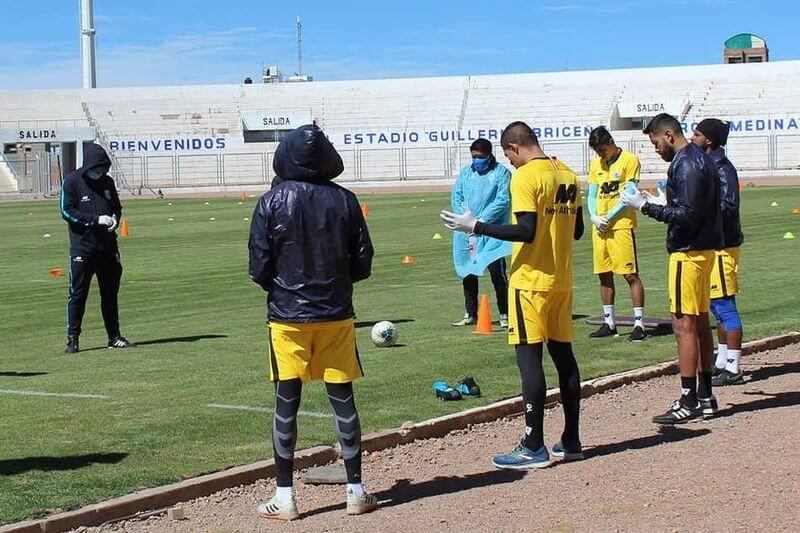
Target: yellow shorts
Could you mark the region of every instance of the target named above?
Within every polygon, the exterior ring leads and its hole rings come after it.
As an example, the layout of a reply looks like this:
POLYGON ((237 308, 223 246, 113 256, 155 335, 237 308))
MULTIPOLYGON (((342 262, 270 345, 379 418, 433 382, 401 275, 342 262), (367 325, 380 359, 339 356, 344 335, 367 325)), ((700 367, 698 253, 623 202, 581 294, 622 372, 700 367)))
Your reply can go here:
POLYGON ((311 380, 323 380, 328 383, 347 383, 363 376, 355 338, 355 330, 353 318, 341 321, 310 323, 286 323, 270 322, 269 327, 269 343, 270 377, 272 381, 300 379, 305 383, 311 380))
POLYGON ((529 291, 509 288, 509 316, 508 341, 509 345, 532 344, 552 340, 571 343, 574 339, 574 333, 572 319, 572 305, 573 295, 572 291, 529 291))
POLYGON ((716 251, 716 255, 711 275, 710 298, 714 299, 733 296, 739 293, 738 278, 738 274, 740 251, 740 247, 735 247, 716 251))
POLYGON ((633 229, 622 229, 609 231, 601 237, 596 227, 592 226, 592 233, 594 268, 594 274, 610 272, 621 275, 638 273, 638 261, 635 235, 633 229))
POLYGON ((683 314, 696 315, 709 312, 710 302, 710 277, 714 262, 715 251, 691 251, 687 252, 675 252, 670 254, 668 279, 670 306, 670 312, 679 315, 683 314))

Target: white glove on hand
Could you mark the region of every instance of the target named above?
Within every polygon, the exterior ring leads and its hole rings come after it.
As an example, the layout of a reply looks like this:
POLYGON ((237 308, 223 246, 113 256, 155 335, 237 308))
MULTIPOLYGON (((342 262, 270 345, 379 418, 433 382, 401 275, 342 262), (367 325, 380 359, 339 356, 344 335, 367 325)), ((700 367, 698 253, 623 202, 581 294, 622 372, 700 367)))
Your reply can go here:
POLYGON ((620 191, 620 197, 623 203, 627 207, 631 207, 637 210, 641 210, 647 201, 644 195, 637 190, 634 194, 625 189, 620 191))
POLYGON ((646 199, 647 203, 654 205, 665 206, 667 205, 667 200, 666 196, 661 188, 657 188, 657 193, 655 196, 646 191, 643 193, 646 199))
POLYGON ((115 221, 113 217, 106 215, 100 215, 98 218, 98 225, 105 226, 106 226, 110 228, 114 226, 115 225, 115 221))
POLYGON ((112 217, 113 225, 108 228, 108 232, 114 232, 117 228, 119 224, 119 222, 116 216, 117 215, 112 215, 112 217))
POLYGON ((473 213, 469 209, 465 207, 465 211, 461 215, 444 210, 440 211, 440 217, 447 228, 456 231, 460 231, 468 233, 473 233, 477 220, 473 213))
POLYGON ((607 218, 603 216, 595 215, 591 217, 592 222, 595 226, 602 237, 608 229, 609 223, 607 218))

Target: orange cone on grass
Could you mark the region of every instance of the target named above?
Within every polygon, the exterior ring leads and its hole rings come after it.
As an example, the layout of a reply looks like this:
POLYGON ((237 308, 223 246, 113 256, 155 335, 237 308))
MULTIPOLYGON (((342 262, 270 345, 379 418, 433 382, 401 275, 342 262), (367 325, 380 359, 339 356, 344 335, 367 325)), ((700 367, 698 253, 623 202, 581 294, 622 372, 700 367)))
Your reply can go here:
POLYGON ((369 209, 368 204, 364 203, 361 207, 362 214, 365 219, 369 216, 369 209))
POLYGON ((242 201, 244 201, 248 200, 249 196, 247 192, 243 191, 242 191, 240 197, 242 201))
POLYGON ((493 332, 492 321, 490 309, 489 299, 488 295, 483 294, 481 298, 478 311, 478 318, 476 328, 472 333, 479 334, 492 334, 493 332))
POLYGON ((415 264, 415 260, 412 256, 408 255, 404 256, 401 262, 402 264, 407 265, 411 265, 415 264))
POLYGON ((121 224, 121 236, 125 238, 129 237, 130 233, 127 219, 123 217, 121 224))

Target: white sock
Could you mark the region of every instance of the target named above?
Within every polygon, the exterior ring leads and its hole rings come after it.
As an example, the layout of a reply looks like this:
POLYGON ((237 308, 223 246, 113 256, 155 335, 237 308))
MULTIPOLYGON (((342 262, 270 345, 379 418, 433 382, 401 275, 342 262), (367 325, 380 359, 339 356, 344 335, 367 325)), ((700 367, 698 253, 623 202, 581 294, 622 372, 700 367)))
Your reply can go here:
POLYGON ((741 355, 741 350, 734 350, 730 349, 732 350, 727 350, 727 359, 725 368, 728 372, 735 373, 733 374, 739 373, 739 367, 741 355))
POLYGON ((718 344, 715 366, 719 369, 724 369, 727 364, 728 355, 727 344, 718 344))
POLYGON ((293 496, 293 486, 288 487, 284 487, 276 486, 276 497, 279 502, 287 502, 291 500, 293 496))
POLYGON ((634 327, 640 327, 644 330, 643 317, 644 311, 644 307, 633 307, 634 315, 634 327))
POLYGON ((361 483, 347 483, 347 492, 359 496, 361 495, 365 492, 361 483))
POLYGON ((614 305, 603 305, 602 307, 603 309, 604 321, 611 329, 615 329, 614 309, 614 305))

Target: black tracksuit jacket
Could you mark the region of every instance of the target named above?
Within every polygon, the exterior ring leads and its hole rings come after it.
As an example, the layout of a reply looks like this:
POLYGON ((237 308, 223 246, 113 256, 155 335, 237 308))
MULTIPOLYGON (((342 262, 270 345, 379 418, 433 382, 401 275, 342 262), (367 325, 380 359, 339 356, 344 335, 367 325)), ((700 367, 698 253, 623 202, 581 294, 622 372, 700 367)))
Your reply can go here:
POLYGON ((720 191, 721 209, 725 248, 739 247, 745 240, 741 229, 740 214, 740 196, 738 174, 736 169, 727 157, 724 148, 717 148, 709 154, 716 166, 720 181, 720 191))

